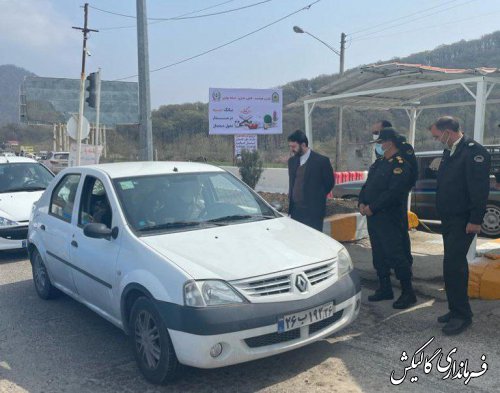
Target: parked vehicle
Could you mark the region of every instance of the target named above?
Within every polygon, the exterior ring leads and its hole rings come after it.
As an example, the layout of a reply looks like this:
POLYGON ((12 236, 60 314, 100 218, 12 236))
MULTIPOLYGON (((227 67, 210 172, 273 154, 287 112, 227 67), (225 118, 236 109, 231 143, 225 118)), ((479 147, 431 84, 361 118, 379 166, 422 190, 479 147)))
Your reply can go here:
POLYGON ((221 367, 265 357, 300 347, 328 336, 351 323, 358 315, 360 304, 360 284, 349 255, 341 244, 329 237, 280 214, 240 180, 220 168, 201 163, 137 162, 96 165, 66 169, 59 174, 37 204, 30 225, 28 246, 36 291, 41 298, 49 299, 61 291, 81 302, 129 334, 139 368, 150 382, 161 383, 174 378, 179 363, 202 368, 221 367))
MULTIPOLYGON (((442 157, 442 151, 416 152, 419 171, 419 178, 415 186, 412 190, 411 203, 411 210, 418 216, 420 220, 425 221, 440 223, 435 203, 437 184, 437 173, 442 157)), ((482 226, 482 235, 496 238, 500 236, 500 146, 485 146, 490 152, 492 156, 491 183, 486 212, 482 226)), ((352 199, 357 199, 360 191, 365 181, 355 181, 340 184, 335 186, 333 192, 333 196, 337 198, 352 199)))
POLYGON ((6 157, 0 157, 0 250, 16 249, 26 247, 26 243, 29 218, 32 211, 32 206, 40 197, 54 176, 48 169, 34 160, 23 157, 10 156, 6 157))
POLYGON ((69 152, 57 152, 51 151, 53 152, 49 152, 45 159, 41 161, 44 165, 48 167, 51 171, 57 174, 62 170, 68 167, 69 152))

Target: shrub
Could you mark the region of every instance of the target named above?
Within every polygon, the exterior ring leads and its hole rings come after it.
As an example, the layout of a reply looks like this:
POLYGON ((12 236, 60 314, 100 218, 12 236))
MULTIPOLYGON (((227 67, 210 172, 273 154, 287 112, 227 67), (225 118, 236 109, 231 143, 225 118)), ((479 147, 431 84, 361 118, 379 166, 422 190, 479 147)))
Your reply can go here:
POLYGON ((251 151, 243 150, 241 153, 241 160, 238 162, 239 172, 243 181, 254 190, 258 182, 263 171, 263 162, 261 159, 258 151, 251 151))

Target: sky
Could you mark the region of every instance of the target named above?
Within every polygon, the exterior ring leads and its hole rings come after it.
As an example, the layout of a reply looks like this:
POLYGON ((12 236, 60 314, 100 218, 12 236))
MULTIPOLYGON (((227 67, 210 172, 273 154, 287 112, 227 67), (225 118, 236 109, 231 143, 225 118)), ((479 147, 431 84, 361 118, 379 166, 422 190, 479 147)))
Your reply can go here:
MULTIPOLYGON (((402 56, 463 40, 475 39, 499 29, 500 1, 496 0, 349 0, 253 0, 146 0, 148 18, 170 18, 187 14, 192 18, 162 21, 150 20, 148 26, 150 70, 166 66, 219 46, 260 28, 314 3, 309 9, 305 9, 273 25, 224 47, 189 61, 150 74, 152 107, 198 101, 208 102, 208 88, 273 88, 295 80, 339 72, 339 56, 311 36, 292 32, 294 24, 339 50, 341 32, 347 33, 345 69, 402 56), (243 7, 236 11, 221 13, 243 7)), ((81 69, 82 33, 71 26, 83 26, 83 0, 0 0, 0 64, 13 64, 45 77, 79 78, 81 69)), ((88 46, 91 56, 87 58, 87 73, 96 71, 100 66, 103 80, 115 80, 137 74, 137 34, 135 26, 136 0, 89 0, 89 27, 100 31, 89 36, 88 46), (125 15, 117 15, 101 11, 94 8, 125 15)), ((138 78, 125 79, 134 82, 138 78)))

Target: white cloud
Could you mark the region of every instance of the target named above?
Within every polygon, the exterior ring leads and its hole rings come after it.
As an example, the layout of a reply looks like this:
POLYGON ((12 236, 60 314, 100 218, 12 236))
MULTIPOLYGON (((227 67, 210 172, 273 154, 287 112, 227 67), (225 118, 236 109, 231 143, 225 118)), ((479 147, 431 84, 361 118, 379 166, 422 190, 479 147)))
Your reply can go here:
POLYGON ((21 50, 26 49, 38 51, 45 51, 52 52, 56 49, 62 49, 68 45, 77 43, 78 34, 71 34, 71 25, 69 20, 64 16, 55 10, 50 2, 46 0, 2 0, 0 3, 2 9, 0 15, 0 44, 8 46, 15 45, 21 50))

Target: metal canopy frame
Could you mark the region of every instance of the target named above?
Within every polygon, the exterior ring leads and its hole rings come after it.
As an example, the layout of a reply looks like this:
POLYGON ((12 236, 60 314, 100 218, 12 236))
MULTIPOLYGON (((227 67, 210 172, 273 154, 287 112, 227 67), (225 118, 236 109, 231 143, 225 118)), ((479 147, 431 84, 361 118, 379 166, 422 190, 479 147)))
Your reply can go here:
MULTIPOLYGON (((337 80, 331 85, 319 91, 323 96, 308 99, 304 99, 305 131, 311 147, 313 146, 312 114, 316 104, 328 102, 338 102, 333 106, 385 110, 396 109, 405 110, 409 118, 409 131, 408 140, 414 146, 417 120, 422 110, 463 106, 475 106, 474 129, 474 140, 483 144, 484 136, 485 112, 487 104, 500 103, 500 99, 487 99, 496 85, 500 83, 500 73, 498 69, 487 68, 471 69, 445 69, 417 64, 387 63, 388 64, 374 65, 360 68, 361 74, 366 73, 366 75, 352 73, 348 76, 337 80), (420 105, 421 99, 440 95, 461 87, 472 97, 473 101, 420 105), (338 87, 337 94, 324 95, 332 88, 338 87), (356 86, 341 86, 356 82, 356 77, 360 77, 356 86), (475 94, 468 84, 476 84, 475 94), (418 82, 426 77, 435 80, 418 82), (378 83, 389 87, 376 87, 378 83), (397 85, 408 80, 407 84, 397 85), (413 91, 417 94, 405 94, 413 91)), ((468 260, 472 260, 476 254, 477 235, 472 243, 467 256, 468 260)), ((410 210, 411 197, 408 199, 408 210, 410 210)))
POLYGON ((304 100, 305 130, 310 146, 313 146, 312 114, 316 104, 327 103, 346 108, 387 110, 394 109, 405 110, 409 117, 409 131, 408 140, 413 146, 415 141, 416 122, 422 110, 463 106, 475 106, 474 137, 479 143, 483 143, 484 135, 485 111, 487 104, 500 103, 500 99, 487 99, 495 86, 500 83, 500 73, 495 69, 446 69, 414 64, 389 63, 380 65, 374 65, 360 68, 357 73, 352 73, 346 77, 339 79, 319 92, 322 95, 304 100), (437 96, 461 87, 472 97, 473 101, 452 102, 441 104, 420 104, 421 99, 437 96), (470 88, 471 83, 477 86, 475 92, 470 88), (327 95, 329 90, 335 92, 327 95), (386 87, 376 87, 378 84, 386 87))

